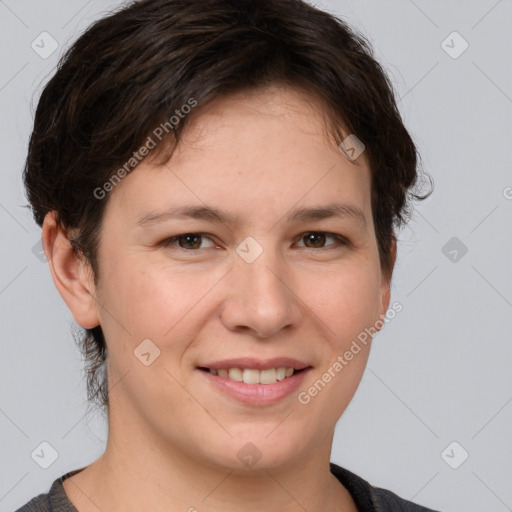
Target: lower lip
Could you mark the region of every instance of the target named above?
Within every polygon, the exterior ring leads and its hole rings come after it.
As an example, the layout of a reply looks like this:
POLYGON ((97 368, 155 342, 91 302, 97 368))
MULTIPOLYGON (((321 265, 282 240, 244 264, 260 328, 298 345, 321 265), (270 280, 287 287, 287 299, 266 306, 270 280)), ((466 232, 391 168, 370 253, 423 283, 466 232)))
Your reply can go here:
POLYGON ((256 406, 273 404, 297 391, 307 374, 312 369, 310 367, 273 384, 245 384, 247 383, 232 380, 226 377, 220 377, 209 372, 197 369, 197 371, 202 374, 208 379, 210 383, 222 392, 232 397, 245 404, 256 406))

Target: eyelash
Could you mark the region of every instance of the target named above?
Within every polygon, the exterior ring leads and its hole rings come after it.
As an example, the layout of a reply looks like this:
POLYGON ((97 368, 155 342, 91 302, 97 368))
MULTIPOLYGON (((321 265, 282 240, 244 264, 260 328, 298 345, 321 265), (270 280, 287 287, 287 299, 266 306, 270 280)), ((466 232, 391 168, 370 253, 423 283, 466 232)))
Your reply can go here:
MULTIPOLYGON (((301 234, 298 238, 300 241, 305 235, 317 234, 321 234, 335 239, 337 243, 318 248, 305 247, 303 248, 315 251, 328 250, 331 248, 337 248, 350 245, 350 242, 345 238, 340 235, 334 233, 319 231, 309 231, 301 234)), ((171 246, 181 238, 187 236, 197 236, 209 238, 214 243, 214 242, 207 233, 202 233, 188 232, 168 238, 162 241, 159 245, 165 248, 169 248, 171 246)), ((201 250, 202 249, 188 249, 177 246, 174 249, 180 250, 191 253, 201 250)))

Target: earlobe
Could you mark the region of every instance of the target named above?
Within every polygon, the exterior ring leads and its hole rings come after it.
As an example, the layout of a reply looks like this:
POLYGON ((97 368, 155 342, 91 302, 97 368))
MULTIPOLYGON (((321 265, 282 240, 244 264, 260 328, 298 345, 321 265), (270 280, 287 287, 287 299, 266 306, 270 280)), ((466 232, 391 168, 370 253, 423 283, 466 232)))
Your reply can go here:
POLYGON ((66 303, 78 325, 84 328, 93 328, 100 324, 95 300, 96 292, 91 269, 83 255, 77 255, 72 247, 67 234, 56 222, 56 212, 48 212, 45 218, 42 229, 42 242, 43 246, 55 286, 66 303))

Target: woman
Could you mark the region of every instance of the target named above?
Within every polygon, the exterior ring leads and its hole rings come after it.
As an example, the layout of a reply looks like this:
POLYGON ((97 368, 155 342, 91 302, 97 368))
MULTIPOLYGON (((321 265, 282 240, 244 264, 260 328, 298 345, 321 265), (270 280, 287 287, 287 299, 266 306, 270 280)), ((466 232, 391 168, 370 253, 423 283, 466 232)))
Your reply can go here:
POLYGON ((86 511, 180 511, 312 511, 430 511, 329 462, 335 426, 355 393, 364 372, 373 334, 383 327, 390 304, 390 285, 396 254, 395 227, 407 220, 409 197, 424 198, 409 191, 418 181, 416 148, 401 121, 389 83, 364 39, 351 31, 342 21, 299 0, 230 1, 142 0, 94 23, 66 54, 39 101, 24 174, 26 189, 42 238, 54 283, 85 335, 81 342, 88 364, 88 393, 108 414, 109 434, 106 451, 99 459, 56 480, 49 491, 18 510, 86 511))

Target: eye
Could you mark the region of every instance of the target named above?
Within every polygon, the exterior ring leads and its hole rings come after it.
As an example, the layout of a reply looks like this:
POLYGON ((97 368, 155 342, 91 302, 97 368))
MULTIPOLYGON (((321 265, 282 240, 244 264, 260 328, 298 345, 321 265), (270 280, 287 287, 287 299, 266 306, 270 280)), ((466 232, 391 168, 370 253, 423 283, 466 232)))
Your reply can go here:
MULTIPOLYGON (((201 242, 205 239, 210 241, 210 247, 214 247, 215 245, 209 236, 204 233, 184 233, 163 240, 159 245, 165 248, 171 248, 182 249, 186 251, 191 252, 206 248, 201 246, 201 242)), ((301 235, 300 240, 304 240, 306 243, 305 247, 309 249, 323 249, 334 248, 342 246, 347 246, 351 243, 342 236, 333 233, 319 232, 308 232, 301 235), (325 246, 326 240, 331 237, 335 242, 325 246)))
POLYGON ((201 239, 208 237, 203 233, 185 233, 167 239, 163 241, 160 245, 163 247, 173 246, 178 242, 179 248, 187 250, 196 250, 201 249, 201 239))
POLYGON ((345 246, 350 244, 345 238, 340 235, 335 234, 331 233, 321 232, 309 232, 301 235, 301 240, 303 240, 308 244, 313 244, 305 247, 312 249, 318 248, 322 249, 324 248, 328 248, 332 246, 345 246), (322 246, 329 237, 335 240, 336 242, 327 246, 322 246))

